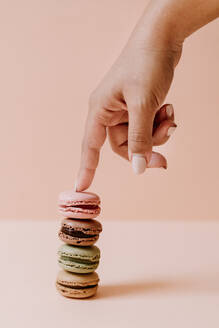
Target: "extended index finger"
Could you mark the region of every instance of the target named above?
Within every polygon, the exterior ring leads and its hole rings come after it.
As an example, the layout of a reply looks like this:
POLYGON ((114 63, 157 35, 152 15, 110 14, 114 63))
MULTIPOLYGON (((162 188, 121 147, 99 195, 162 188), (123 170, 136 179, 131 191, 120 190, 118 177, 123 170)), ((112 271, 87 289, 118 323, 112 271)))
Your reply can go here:
POLYGON ((85 130, 82 144, 81 157, 80 167, 78 177, 77 176, 76 189, 78 191, 82 191, 88 188, 91 184, 95 175, 95 171, 98 165, 100 153, 100 150, 106 138, 106 127, 100 122, 92 109, 89 111, 85 127, 85 130))

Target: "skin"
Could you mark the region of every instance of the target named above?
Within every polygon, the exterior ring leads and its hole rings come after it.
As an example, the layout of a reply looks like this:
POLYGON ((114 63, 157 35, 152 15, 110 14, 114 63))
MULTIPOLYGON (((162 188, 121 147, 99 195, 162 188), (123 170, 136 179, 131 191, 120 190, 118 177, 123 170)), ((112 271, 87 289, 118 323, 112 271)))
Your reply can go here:
POLYGON ((173 108, 162 105, 172 82, 175 68, 180 59, 184 40, 195 31, 219 16, 219 0, 151 0, 122 52, 112 67, 90 97, 89 107, 82 146, 80 170, 77 177, 76 190, 82 191, 88 188, 92 183, 98 163, 101 148, 108 134, 112 150, 122 157, 131 161, 134 154, 141 154, 145 159, 148 168, 157 167, 167 168, 166 159, 160 154, 152 151, 153 147, 163 144, 169 139, 168 133, 170 127, 175 128, 173 108))

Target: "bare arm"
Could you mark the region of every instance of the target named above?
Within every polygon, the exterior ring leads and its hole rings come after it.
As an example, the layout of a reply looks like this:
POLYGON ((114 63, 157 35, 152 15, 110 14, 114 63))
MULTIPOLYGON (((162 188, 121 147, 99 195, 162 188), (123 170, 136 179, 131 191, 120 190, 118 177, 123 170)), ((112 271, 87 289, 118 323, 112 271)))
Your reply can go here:
POLYGON ((143 173, 146 167, 166 167, 166 159, 160 154, 152 152, 153 146, 162 144, 167 141, 171 133, 176 126, 174 122, 173 108, 165 105, 161 107, 172 82, 175 67, 180 59, 184 40, 195 31, 219 16, 219 0, 152 0, 147 7, 121 54, 103 80, 91 96, 87 120, 82 147, 81 164, 76 187, 78 191, 87 189, 92 182, 98 165, 100 150, 108 134, 113 151, 122 157, 130 160, 135 173, 143 173))

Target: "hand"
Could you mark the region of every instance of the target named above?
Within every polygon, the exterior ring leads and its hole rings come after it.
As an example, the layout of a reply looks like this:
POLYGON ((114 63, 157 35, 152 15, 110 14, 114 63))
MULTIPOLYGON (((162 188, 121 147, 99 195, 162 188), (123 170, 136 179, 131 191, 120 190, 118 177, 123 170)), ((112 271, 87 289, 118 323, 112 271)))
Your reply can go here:
POLYGON ((175 67, 180 59, 184 39, 197 29, 219 16, 219 0, 211 0, 207 1, 199 0, 152 0, 135 29, 120 57, 91 96, 89 105, 89 109, 82 146, 81 162, 75 190, 80 191, 87 189, 92 182, 99 160, 100 150, 106 138, 107 130, 113 151, 123 157, 132 161, 133 170, 137 173, 143 173, 146 167, 166 167, 166 160, 161 154, 152 152, 153 145, 160 145, 167 141, 170 134, 176 126, 174 122, 174 117, 172 107, 166 105, 161 108, 172 81, 175 67))
POLYGON ((77 191, 86 190, 90 185, 93 179, 99 158, 100 150, 105 140, 108 129, 108 134, 112 150, 124 158, 132 160, 133 168, 136 173, 142 173, 146 167, 161 167, 166 168, 167 164, 165 158, 160 154, 152 152, 152 146, 164 144, 168 139, 170 134, 176 126, 174 122, 174 118, 173 107, 165 105, 161 108, 160 107, 163 102, 172 80, 175 65, 179 57, 180 52, 170 51, 160 51, 153 49, 142 48, 130 42, 118 60, 92 95, 90 99, 89 109, 82 148, 81 165, 77 183, 77 191))

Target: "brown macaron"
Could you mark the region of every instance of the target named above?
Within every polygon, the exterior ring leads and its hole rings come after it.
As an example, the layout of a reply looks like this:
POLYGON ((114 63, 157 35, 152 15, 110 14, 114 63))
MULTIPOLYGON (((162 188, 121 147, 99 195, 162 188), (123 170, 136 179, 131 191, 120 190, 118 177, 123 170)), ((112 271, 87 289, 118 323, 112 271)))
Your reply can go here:
POLYGON ((73 219, 65 218, 62 222, 60 231, 59 232, 59 238, 64 242, 67 244, 71 245, 82 246, 89 246, 93 245, 97 241, 102 230, 102 226, 101 223, 96 220, 90 219, 82 219, 84 220, 77 219, 73 219))
POLYGON ((57 289, 60 293, 62 295, 69 298, 76 298, 80 299, 87 298, 92 296, 96 293, 98 286, 99 278, 97 273, 96 272, 85 274, 79 274, 71 273, 63 270, 59 272, 57 277, 56 284, 57 289))

